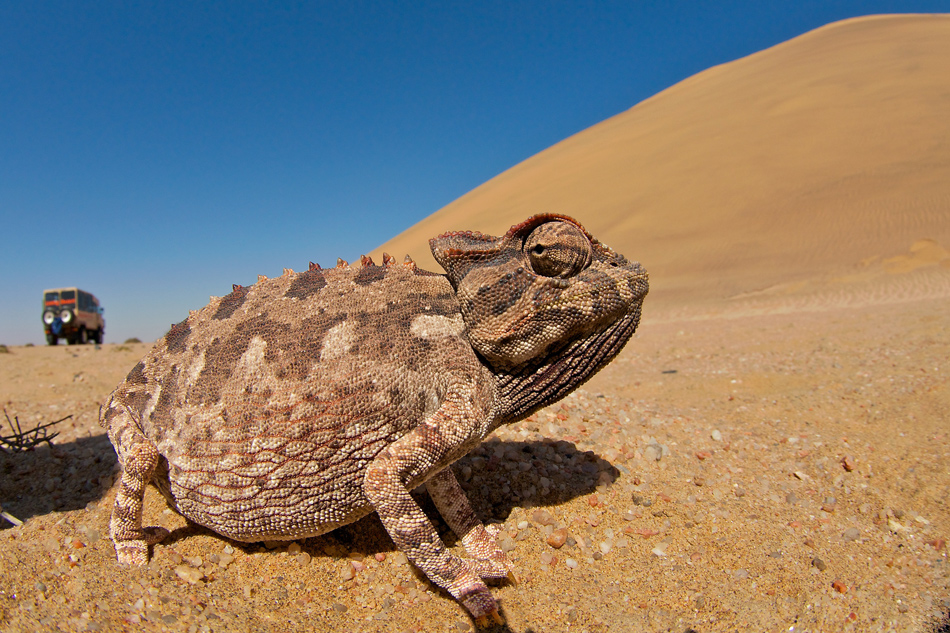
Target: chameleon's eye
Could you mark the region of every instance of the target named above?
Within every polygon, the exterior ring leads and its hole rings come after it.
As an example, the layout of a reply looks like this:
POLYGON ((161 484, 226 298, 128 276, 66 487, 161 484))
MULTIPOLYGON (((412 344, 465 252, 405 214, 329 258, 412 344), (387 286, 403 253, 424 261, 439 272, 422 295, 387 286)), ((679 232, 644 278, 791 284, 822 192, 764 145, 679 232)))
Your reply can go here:
POLYGON ((591 244, 584 232, 570 223, 558 221, 543 224, 534 229, 526 239, 523 248, 534 272, 541 276, 550 277, 568 278, 577 274, 590 264, 592 253, 591 244))

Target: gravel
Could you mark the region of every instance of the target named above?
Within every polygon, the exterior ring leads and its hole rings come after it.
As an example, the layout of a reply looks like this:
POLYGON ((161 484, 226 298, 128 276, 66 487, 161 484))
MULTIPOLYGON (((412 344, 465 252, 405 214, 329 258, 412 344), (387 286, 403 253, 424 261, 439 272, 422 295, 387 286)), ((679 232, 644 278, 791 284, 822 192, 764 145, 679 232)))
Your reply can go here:
MULTIPOLYGON (((949 488, 950 435, 939 413, 946 394, 945 359, 950 356, 946 300, 844 311, 646 324, 624 354, 580 391, 522 423, 501 429, 454 467, 478 514, 499 527, 499 540, 523 582, 492 585, 512 630, 842 630, 919 630, 950 608, 946 542, 950 518, 939 492, 949 488)), ((196 630, 445 631, 469 622, 458 605, 415 572, 372 516, 322 537, 261 545, 235 543, 182 521, 151 488, 146 496, 145 521, 173 530, 173 538, 154 547, 151 563, 140 570, 116 567, 108 530, 116 470, 114 453, 94 421, 99 401, 142 355, 113 350, 107 344, 100 351, 13 347, 0 366, 0 395, 9 411, 34 424, 77 412, 80 419, 53 445, 25 454, 0 454, 0 504, 25 524, 0 530, 0 568, 13 571, 0 598, 0 628, 15 630, 98 627, 102 630, 196 630)), ((454 553, 465 555, 456 538, 435 522, 454 553)), ((431 517, 435 511, 423 492, 420 499, 431 517)))

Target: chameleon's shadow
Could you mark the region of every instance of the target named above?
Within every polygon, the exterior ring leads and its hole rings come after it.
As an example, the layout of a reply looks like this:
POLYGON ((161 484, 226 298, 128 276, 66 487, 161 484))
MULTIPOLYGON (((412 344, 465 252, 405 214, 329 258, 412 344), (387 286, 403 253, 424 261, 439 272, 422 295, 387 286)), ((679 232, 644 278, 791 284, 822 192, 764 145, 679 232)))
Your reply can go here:
MULTIPOLYGON (((452 466, 476 513, 484 522, 505 521, 515 507, 548 507, 560 505, 577 497, 593 494, 599 484, 612 484, 621 473, 609 462, 591 451, 581 451, 572 443, 563 440, 507 441, 490 439, 452 466)), ((376 515, 372 514, 357 522, 308 541, 305 546, 315 557, 321 551, 330 556, 340 556, 352 551, 367 556, 394 551, 395 547, 376 515)), ((443 542, 450 547, 459 544, 459 538, 445 523, 429 496, 420 488, 412 494, 435 526, 443 542)), ((419 582, 435 588, 419 570, 411 567, 419 582)), ((490 627, 492 633, 512 632, 507 624, 490 627)), ((452 600, 448 592, 439 589, 445 599, 452 600)), ((535 630, 530 627, 522 633, 531 633, 535 630)), ((500 582, 487 581, 490 586, 500 582)))
MULTIPOLYGON (((594 493, 600 484, 612 484, 621 474, 611 463, 590 451, 581 451, 572 443, 563 440, 507 441, 490 439, 451 466, 478 516, 485 523, 505 521, 515 507, 543 507, 560 505, 574 498, 594 493)), ((351 525, 342 527, 330 533, 308 540, 309 551, 315 556, 322 550, 332 556, 343 550, 368 556, 394 551, 394 546, 375 513, 351 525)), ((444 521, 422 486, 412 493, 448 547, 454 546, 458 539, 444 521)))
MULTIPOLYGON (((89 437, 82 437, 70 442, 50 445, 45 444, 30 450, 13 452, 0 450, 0 503, 5 511, 24 522, 33 517, 57 511, 79 510, 102 498, 112 485, 114 468, 118 459, 106 434, 89 437)), ((9 522, 0 519, 0 529, 12 527, 9 522)))

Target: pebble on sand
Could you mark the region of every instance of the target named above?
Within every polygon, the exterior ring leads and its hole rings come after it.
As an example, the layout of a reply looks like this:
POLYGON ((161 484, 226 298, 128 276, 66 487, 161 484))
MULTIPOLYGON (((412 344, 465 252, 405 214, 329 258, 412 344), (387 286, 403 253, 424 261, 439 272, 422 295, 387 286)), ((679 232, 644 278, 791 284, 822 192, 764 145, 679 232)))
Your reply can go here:
POLYGON ((547 511, 542 509, 543 510, 536 510, 532 513, 531 518, 534 522, 540 525, 545 526, 552 525, 555 521, 554 517, 547 511))
POLYGON ((546 539, 547 544, 556 549, 560 549, 567 541, 568 533, 566 528, 560 528, 553 531, 546 539))
POLYGON ((174 570, 176 575, 190 584, 197 584, 206 576, 199 570, 189 566, 183 565, 177 565, 174 570))

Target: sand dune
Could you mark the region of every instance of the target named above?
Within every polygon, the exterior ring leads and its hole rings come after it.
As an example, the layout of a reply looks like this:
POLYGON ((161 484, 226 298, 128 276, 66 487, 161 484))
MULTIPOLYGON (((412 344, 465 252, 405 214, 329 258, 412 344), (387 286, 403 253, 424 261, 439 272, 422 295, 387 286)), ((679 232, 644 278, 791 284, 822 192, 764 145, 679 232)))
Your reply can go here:
MULTIPOLYGON (((884 261, 891 272, 903 274, 922 266, 937 266, 920 290, 926 295, 945 292, 949 268, 929 259, 900 260, 922 239, 943 254, 950 242, 950 15, 864 17, 832 24, 756 54, 702 72, 623 112, 567 139, 499 175, 383 245, 380 249, 399 255, 409 252, 423 266, 439 270, 428 253, 427 239, 445 230, 470 229, 496 233, 537 212, 563 212, 577 217, 596 236, 629 257, 640 259, 651 273, 651 311, 697 306, 779 286, 795 294, 824 289, 824 277, 859 274, 869 261, 884 261)), ((913 296, 920 278, 900 285, 913 296)), ((849 283, 838 281, 835 292, 846 293, 849 283)), ((866 278, 854 290, 867 296, 866 278)))

